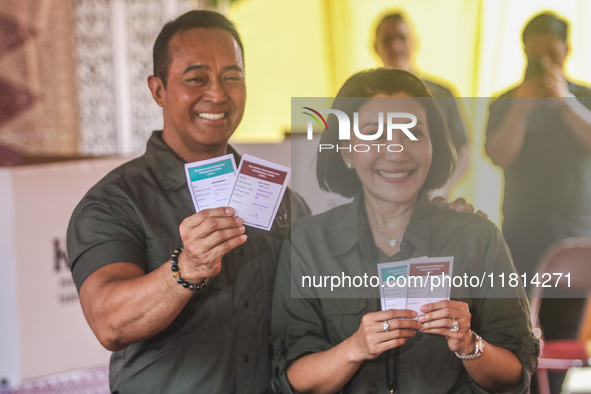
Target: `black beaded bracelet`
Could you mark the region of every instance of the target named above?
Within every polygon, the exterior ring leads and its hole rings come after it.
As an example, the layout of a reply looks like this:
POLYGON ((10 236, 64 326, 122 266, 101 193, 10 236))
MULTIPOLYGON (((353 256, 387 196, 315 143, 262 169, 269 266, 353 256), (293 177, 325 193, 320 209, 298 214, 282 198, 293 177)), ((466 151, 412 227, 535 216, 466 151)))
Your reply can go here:
POLYGON ((178 264, 178 258, 180 254, 183 250, 182 248, 178 248, 174 250, 174 251, 171 257, 171 269, 173 273, 173 277, 176 279, 177 283, 181 284, 183 287, 188 289, 192 291, 197 290, 198 291, 206 287, 209 281, 209 278, 206 278, 198 284, 194 284, 189 282, 182 278, 178 264))

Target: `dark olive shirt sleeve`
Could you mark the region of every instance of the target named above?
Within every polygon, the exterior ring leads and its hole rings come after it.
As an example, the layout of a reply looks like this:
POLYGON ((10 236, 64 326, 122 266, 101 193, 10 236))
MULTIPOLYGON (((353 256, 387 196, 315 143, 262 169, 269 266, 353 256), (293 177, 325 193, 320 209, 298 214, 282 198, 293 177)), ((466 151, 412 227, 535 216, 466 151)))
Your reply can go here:
MULTIPOLYGON (((286 241, 281 253, 276 278, 272 310, 271 342, 274 349, 273 356, 273 374, 275 390, 280 393, 294 393, 286 374, 287 369, 292 362, 308 354, 325 351, 333 347, 326 337, 323 327, 319 299, 313 298, 297 298, 297 293, 292 296, 291 269, 291 245, 286 241)), ((293 292, 297 292, 295 286, 293 292)))
POLYGON ((123 201, 110 197, 117 194, 116 187, 110 185, 103 192, 98 188, 92 189, 74 211, 68 229, 68 242, 72 273, 75 284, 79 290, 83 282, 94 272, 100 268, 109 264, 119 262, 128 262, 136 264, 146 271, 145 260, 145 242, 140 229, 134 224, 138 220, 129 220, 136 217, 128 202, 123 201))
MULTIPOLYGON (((491 273, 491 277, 485 279, 487 285, 474 291, 476 298, 471 298, 472 328, 489 343, 506 349, 513 353, 519 360, 522 365, 522 381, 509 393, 528 393, 532 376, 537 366, 537 357, 539 353, 539 343, 532 331, 530 316, 529 302, 523 287, 512 262, 509 250, 498 228, 489 222, 483 231, 487 235, 483 253, 482 272, 491 273), (501 284, 501 274, 505 282, 501 284)), ((486 392, 470 379, 470 383, 473 392, 482 393, 486 392)))

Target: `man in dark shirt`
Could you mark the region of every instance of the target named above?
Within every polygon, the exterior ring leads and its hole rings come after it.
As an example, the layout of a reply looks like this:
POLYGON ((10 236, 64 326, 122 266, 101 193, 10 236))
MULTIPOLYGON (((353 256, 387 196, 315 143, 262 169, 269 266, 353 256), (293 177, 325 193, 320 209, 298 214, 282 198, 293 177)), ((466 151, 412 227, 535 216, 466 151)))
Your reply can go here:
POLYGON ((423 81, 436 100, 444 116, 451 134, 458 156, 458 161, 456 169, 449 181, 441 188, 430 193, 430 197, 442 197, 447 198, 451 187, 459 180, 466 171, 469 165, 469 147, 464 124, 462 120, 455 100, 450 88, 424 78, 417 73, 413 65, 414 39, 407 17, 400 11, 383 15, 378 22, 375 33, 374 50, 380 57, 385 67, 400 69, 417 74, 423 81))
MULTIPOLYGON (((564 65, 569 50, 567 41, 568 23, 552 13, 542 13, 531 19, 524 29, 522 37, 528 64, 524 77, 520 85, 508 91, 491 104, 487 130, 486 151, 492 161, 504 170, 505 180, 503 232, 512 253, 516 268, 527 275, 527 283, 531 280, 541 256, 554 242, 570 237, 591 237, 591 110, 591 89, 572 83, 565 78, 564 65)), ((549 298, 543 300, 539 316, 545 339, 576 337, 584 299, 568 299, 549 298)))
POLYGON ((506 92, 490 106, 490 115, 487 127, 486 151, 492 161, 504 170, 505 184, 503 232, 514 255, 516 267, 531 276, 542 252, 554 242, 572 236, 591 236, 591 115, 590 106, 591 89, 573 83, 567 80, 564 73, 564 65, 568 53, 567 34, 567 23, 553 14, 545 13, 533 18, 526 26, 523 32, 524 47, 528 62, 526 73, 520 85, 506 92))
POLYGON ((117 393, 202 393, 225 392, 258 393, 270 391, 270 360, 268 340, 271 296, 279 250, 289 228, 291 199, 294 217, 305 214, 308 208, 294 195, 287 192, 270 232, 246 227, 231 208, 223 207, 195 212, 184 175, 184 163, 213 158, 230 152, 240 159, 227 142, 242 118, 246 94, 242 42, 233 24, 222 15, 207 11, 191 11, 164 26, 154 45, 154 74, 147 79, 154 99, 163 110, 163 130, 153 132, 144 155, 114 170, 90 190, 73 213, 68 230, 68 248, 72 272, 85 316, 101 344, 113 352, 110 369, 111 391, 117 393))

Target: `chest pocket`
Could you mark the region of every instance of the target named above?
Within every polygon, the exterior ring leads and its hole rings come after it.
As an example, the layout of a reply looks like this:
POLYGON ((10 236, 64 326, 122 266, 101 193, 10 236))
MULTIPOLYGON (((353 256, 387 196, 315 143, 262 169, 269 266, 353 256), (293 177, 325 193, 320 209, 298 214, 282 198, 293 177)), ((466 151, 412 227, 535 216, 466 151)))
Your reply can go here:
POLYGON ((276 216, 274 220, 273 229, 279 232, 280 236, 285 237, 289 234, 290 226, 293 220, 295 220, 311 214, 311 210, 303 198, 296 193, 294 193, 288 188, 285 193, 276 216))
POLYGON ((276 216, 274 220, 272 231, 276 231, 281 238, 285 238, 289 233, 291 222, 290 208, 291 202, 291 191, 287 189, 279 207, 276 216))
POLYGON ((326 334, 332 344, 339 343, 350 336, 358 330, 362 318, 368 311, 368 299, 364 298, 357 299, 337 298, 325 298, 321 300, 322 311, 325 318, 325 326, 326 334))

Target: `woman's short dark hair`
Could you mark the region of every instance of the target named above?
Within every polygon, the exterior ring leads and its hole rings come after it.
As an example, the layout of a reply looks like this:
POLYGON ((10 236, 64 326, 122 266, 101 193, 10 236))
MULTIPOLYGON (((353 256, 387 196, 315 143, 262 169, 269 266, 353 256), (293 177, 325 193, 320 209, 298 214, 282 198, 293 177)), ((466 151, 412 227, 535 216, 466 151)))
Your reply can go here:
MULTIPOLYGON (((413 97, 422 97, 419 101, 425 110, 428 124, 433 151, 432 163, 422 189, 429 191, 443 186, 449 178, 456 166, 456 152, 447 126, 443 116, 431 94, 425 85, 419 78, 408 72, 399 69, 377 68, 359 72, 350 77, 341 88, 333 103, 332 108, 343 111, 352 119, 355 112, 372 97, 380 94, 391 95, 403 92, 413 97), (351 96, 359 99, 351 100, 351 96)), ((317 166, 317 176, 320 187, 324 190, 333 192, 346 197, 353 197, 363 187, 355 171, 347 168, 340 153, 335 150, 322 150, 318 153, 317 166)), ((323 131, 320 144, 340 145, 338 120, 336 116, 328 116, 327 121, 328 129, 323 131)))
POLYGON ((214 11, 204 10, 192 10, 180 16, 176 19, 165 24, 155 41, 153 49, 153 61, 154 75, 161 79, 166 87, 166 81, 171 60, 168 50, 168 44, 172 38, 176 33, 198 28, 218 28, 227 31, 234 37, 240 48, 243 60, 244 58, 244 51, 242 42, 238 33, 233 23, 223 15, 214 11))

